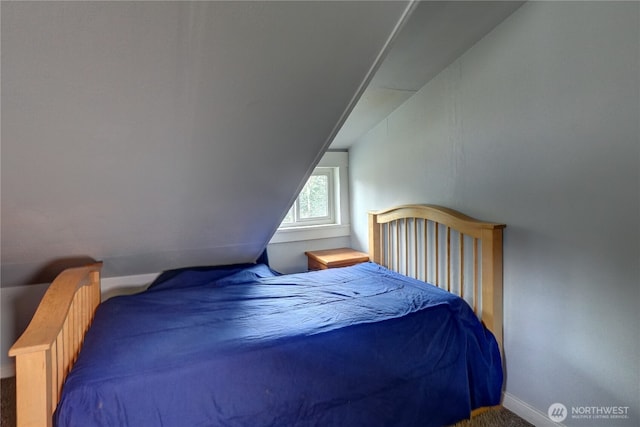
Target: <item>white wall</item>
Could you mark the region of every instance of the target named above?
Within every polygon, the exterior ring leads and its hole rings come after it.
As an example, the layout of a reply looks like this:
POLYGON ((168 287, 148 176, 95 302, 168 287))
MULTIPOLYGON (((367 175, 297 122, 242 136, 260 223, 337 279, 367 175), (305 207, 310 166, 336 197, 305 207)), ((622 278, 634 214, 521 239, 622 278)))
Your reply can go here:
POLYGON ((545 415, 551 403, 560 402, 568 406, 628 406, 629 420, 566 420, 565 425, 640 425, 639 267, 640 261, 640 63, 640 4, 636 2, 528 2, 353 146, 350 152, 353 247, 367 249, 366 211, 403 203, 427 203, 442 204, 483 219, 506 223, 504 275, 506 394, 545 415))
POLYGON ((0 288, 0 378, 5 378, 15 375, 15 363, 13 359, 8 356, 9 349, 27 326, 48 286, 48 284, 40 284, 38 285, 4 288, 0 288))
POLYGON ((284 243, 272 243, 268 245, 269 263, 272 268, 282 273, 294 273, 307 271, 307 258, 304 254, 305 251, 330 249, 344 247, 350 247, 350 236, 339 237, 288 242, 284 243))

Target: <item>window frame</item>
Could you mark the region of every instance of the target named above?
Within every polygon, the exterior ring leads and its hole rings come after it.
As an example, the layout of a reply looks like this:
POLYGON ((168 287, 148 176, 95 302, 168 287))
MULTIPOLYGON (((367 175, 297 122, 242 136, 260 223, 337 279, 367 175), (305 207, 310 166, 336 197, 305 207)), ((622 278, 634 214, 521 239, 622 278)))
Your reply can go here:
POLYGON ((349 186, 348 163, 348 151, 328 151, 323 156, 316 167, 319 168, 334 168, 335 172, 334 181, 334 210, 335 214, 334 223, 330 224, 313 225, 307 224, 299 226, 288 226, 284 227, 280 224, 268 244, 285 243, 290 242, 350 236, 351 230, 349 222, 350 218, 349 205, 349 186))
POLYGON ((336 200, 336 194, 338 191, 336 184, 338 172, 337 168, 331 167, 316 167, 305 184, 302 191, 304 191, 305 187, 314 176, 325 176, 327 179, 327 215, 319 217, 303 218, 300 213, 300 195, 296 198, 289 212, 293 212, 293 221, 289 223, 281 223, 278 229, 284 229, 323 225, 335 225, 337 216, 336 207, 338 204, 336 200))

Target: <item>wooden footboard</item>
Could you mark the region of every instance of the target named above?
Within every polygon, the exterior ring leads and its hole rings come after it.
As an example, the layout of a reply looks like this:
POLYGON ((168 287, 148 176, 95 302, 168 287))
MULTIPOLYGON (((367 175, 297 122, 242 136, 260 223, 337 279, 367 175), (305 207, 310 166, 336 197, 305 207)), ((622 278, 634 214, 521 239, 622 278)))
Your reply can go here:
POLYGON ((47 290, 35 314, 26 330, 11 348, 8 354, 16 359, 17 426, 52 426, 52 416, 59 399, 63 383, 76 358, 100 300, 100 272, 102 263, 97 263, 84 267, 67 269, 55 279, 47 290))

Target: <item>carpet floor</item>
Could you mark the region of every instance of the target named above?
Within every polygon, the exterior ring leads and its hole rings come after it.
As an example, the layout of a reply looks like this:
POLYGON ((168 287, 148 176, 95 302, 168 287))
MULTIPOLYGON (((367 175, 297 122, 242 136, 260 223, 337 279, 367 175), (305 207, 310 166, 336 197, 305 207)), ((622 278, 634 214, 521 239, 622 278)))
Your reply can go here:
MULTIPOLYGON (((533 427, 531 424, 504 408, 499 407, 487 411, 470 420, 461 421, 452 427, 533 427)), ((0 413, 1 422, 0 427, 16 427, 15 404, 15 377, 7 378, 1 380, 0 397, 1 402, 0 413)))
POLYGON ((16 391, 15 386, 15 377, 1 379, 0 396, 0 418, 1 420, 0 427, 16 427, 15 395, 16 391))

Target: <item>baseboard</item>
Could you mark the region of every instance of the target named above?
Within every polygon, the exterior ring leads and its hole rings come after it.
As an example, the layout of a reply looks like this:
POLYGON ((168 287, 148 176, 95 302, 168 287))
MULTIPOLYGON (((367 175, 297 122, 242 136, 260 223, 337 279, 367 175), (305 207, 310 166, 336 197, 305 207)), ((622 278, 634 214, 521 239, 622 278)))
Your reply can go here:
POLYGON ((146 274, 129 276, 125 276, 106 278, 101 278, 101 289, 102 301, 103 301, 114 296, 123 295, 141 292, 147 288, 149 284, 155 280, 161 273, 152 273, 150 274, 146 274))
POLYGON ((16 364, 12 363, 0 367, 0 378, 3 378, 2 379, 11 377, 15 376, 15 365, 16 364))
POLYGON ((537 427, 564 427, 564 424, 555 422, 550 419, 546 413, 542 412, 509 393, 505 392, 503 395, 503 405, 504 407, 522 418, 537 427))
POLYGON ((145 284, 147 285, 157 278, 161 273, 150 273, 146 274, 134 275, 129 276, 107 277, 108 278, 102 277, 101 282, 102 288, 110 288, 128 286, 134 285, 136 286, 145 284))

